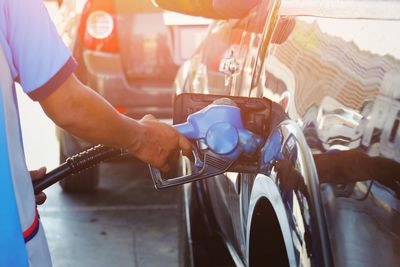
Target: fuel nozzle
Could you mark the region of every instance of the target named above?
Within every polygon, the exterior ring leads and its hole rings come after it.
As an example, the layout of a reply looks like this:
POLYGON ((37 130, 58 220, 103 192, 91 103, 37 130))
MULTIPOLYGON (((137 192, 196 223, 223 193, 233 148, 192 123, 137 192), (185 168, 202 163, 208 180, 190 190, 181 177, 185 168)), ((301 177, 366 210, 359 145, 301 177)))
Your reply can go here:
POLYGON ((264 140, 259 136, 244 128, 240 108, 231 100, 227 98, 221 98, 199 111, 188 116, 187 122, 173 126, 187 138, 197 143, 193 154, 195 158, 195 168, 199 168, 191 175, 167 179, 163 179, 159 170, 150 167, 151 173, 155 184, 157 188, 163 188, 181 184, 217 175, 228 171, 229 169, 241 155, 251 157, 259 150, 264 140), (199 150, 203 156, 203 160, 199 156, 199 150))
POLYGON ((203 109, 189 116, 186 123, 180 124, 174 126, 179 132, 189 139, 202 143, 202 150, 207 149, 218 155, 234 160, 241 154, 252 156, 258 149, 262 142, 262 138, 244 128, 240 108, 231 100, 227 98, 223 98, 215 101, 210 105, 203 109))

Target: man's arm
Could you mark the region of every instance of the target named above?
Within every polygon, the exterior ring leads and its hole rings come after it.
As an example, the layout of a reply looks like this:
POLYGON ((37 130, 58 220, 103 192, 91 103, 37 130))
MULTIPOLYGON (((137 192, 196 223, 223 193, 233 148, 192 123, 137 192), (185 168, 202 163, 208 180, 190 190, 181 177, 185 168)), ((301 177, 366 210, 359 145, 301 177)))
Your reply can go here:
POLYGON ((179 155, 179 149, 182 149, 185 154, 190 153, 191 145, 189 141, 179 134, 176 130, 169 126, 156 120, 151 116, 146 116, 141 120, 137 121, 119 113, 105 100, 95 92, 85 86, 72 74, 60 87, 47 97, 39 102, 47 115, 59 126, 74 135, 93 143, 99 143, 114 147, 127 148, 131 154, 155 167, 167 170, 169 161, 176 160, 179 155))
POLYGON ((74 135, 89 141, 122 148, 127 148, 136 157, 159 168, 166 170, 168 165, 168 161, 175 159, 179 154, 179 147, 186 152, 190 149, 190 143, 170 126, 160 123, 150 116, 145 116, 141 121, 136 121, 116 112, 102 97, 82 84, 73 74, 76 64, 72 58, 69 51, 58 34, 50 18, 42 0, 10 0, 5 2, 5 9, 8 15, 5 19, 7 26, 6 40, 7 44, 12 52, 14 77, 17 77, 25 92, 35 101, 39 101, 45 112, 54 122, 74 135))

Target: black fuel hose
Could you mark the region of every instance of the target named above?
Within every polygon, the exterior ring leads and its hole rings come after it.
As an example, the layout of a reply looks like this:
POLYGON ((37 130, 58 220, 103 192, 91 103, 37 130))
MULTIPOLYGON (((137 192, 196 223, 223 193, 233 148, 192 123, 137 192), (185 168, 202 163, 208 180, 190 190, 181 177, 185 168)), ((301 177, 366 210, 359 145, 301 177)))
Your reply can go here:
POLYGON ((59 181, 67 177, 89 168, 90 168, 99 163, 117 157, 124 156, 128 154, 126 150, 108 147, 101 145, 97 145, 92 147, 69 158, 62 164, 45 175, 43 179, 40 180, 33 183, 34 190, 35 194, 40 192, 54 184, 59 181))

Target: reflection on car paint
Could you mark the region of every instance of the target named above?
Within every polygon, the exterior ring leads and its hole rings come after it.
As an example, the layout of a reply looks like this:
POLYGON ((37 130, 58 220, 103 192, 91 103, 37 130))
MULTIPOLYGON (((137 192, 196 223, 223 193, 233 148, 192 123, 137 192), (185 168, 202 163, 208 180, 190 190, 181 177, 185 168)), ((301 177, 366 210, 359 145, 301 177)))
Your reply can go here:
POLYGON ((301 167, 304 163, 304 158, 299 152, 307 148, 299 148, 299 143, 294 134, 289 129, 284 122, 275 129, 261 151, 261 158, 264 159, 260 168, 264 174, 270 177, 276 177, 275 181, 280 190, 280 194, 287 211, 288 221, 292 229, 291 236, 295 250, 296 263, 308 266, 318 253, 318 247, 319 241, 312 239, 313 233, 319 232, 317 220, 312 222, 315 218, 311 217, 309 203, 312 201, 306 185, 308 184, 304 177, 307 177, 306 171, 301 167))
MULTIPOLYGON (((328 34, 321 29, 321 24, 330 29, 329 23, 336 24, 336 19, 311 18, 297 19, 293 33, 285 43, 276 45, 270 56, 284 65, 297 77, 307 77, 307 79, 290 82, 284 82, 287 89, 293 97, 295 103, 289 107, 289 117, 301 120, 308 113, 309 107, 320 107, 316 117, 312 118, 308 117, 308 121, 301 121, 309 126, 312 119, 323 144, 327 144, 326 149, 330 149, 334 145, 340 143, 345 146, 358 147, 360 142, 351 144, 354 140, 358 140, 363 133, 358 130, 364 126, 359 123, 367 123, 362 145, 368 146, 374 128, 383 130, 383 119, 393 113, 391 101, 385 104, 388 100, 384 101, 380 95, 385 91, 392 93, 398 89, 384 88, 392 85, 398 81, 397 76, 390 75, 391 72, 400 70, 400 62, 390 55, 381 56, 368 51, 363 51, 353 42, 343 40, 328 34), (360 114, 366 100, 370 100, 379 97, 375 102, 372 114, 360 114), (366 116, 370 121, 361 119, 366 116), (377 128, 370 125, 376 123, 377 128)), ((277 65, 266 61, 267 74, 271 76, 270 72, 277 74, 280 70, 277 65)), ((392 129, 386 129, 386 133, 392 129)), ((385 128, 390 128, 389 124, 385 128)), ((266 90, 270 91, 267 86, 266 90)))
MULTIPOLYGON (((368 195, 369 190, 386 203, 398 212, 399 208, 396 193, 390 196, 382 192, 399 192, 400 185, 397 179, 400 172, 399 164, 391 160, 399 161, 400 140, 399 135, 399 118, 400 58, 397 45, 383 52, 382 47, 388 48, 375 40, 367 41, 375 38, 375 32, 382 36, 391 36, 390 29, 394 30, 395 21, 382 21, 305 17, 285 17, 285 21, 295 21, 295 27, 283 27, 277 31, 280 35, 285 29, 289 29, 288 37, 282 42, 273 44, 266 59, 263 76, 264 94, 279 103, 283 95, 289 93, 292 102, 288 105, 288 115, 303 127, 303 132, 309 145, 315 154, 314 159, 321 182, 345 184, 332 187, 336 195, 353 199, 365 199, 368 195), (357 183, 355 182, 367 179, 376 179, 379 183, 357 183), (375 24, 380 25, 379 29, 387 29, 387 31, 378 31, 375 24), (352 33, 351 28, 358 30, 352 33), (347 190, 344 194, 340 190, 347 190)), ((325 185, 322 197, 327 201, 325 209, 328 214, 327 220, 334 253, 338 250, 338 246, 354 237, 365 243, 373 242, 371 238, 355 232, 351 234, 346 230, 346 220, 338 214, 332 215, 339 211, 333 206, 342 203, 340 198, 328 200, 325 185), (343 231, 347 234, 343 236, 338 231, 343 231), (343 228, 333 227, 335 223, 343 228)), ((345 263, 350 260, 371 264, 374 260, 362 258, 357 252, 348 257, 333 253, 335 262, 345 263)), ((391 264, 398 261, 394 255, 389 254, 385 261, 391 264)), ((374 215, 368 214, 364 223, 374 229, 374 224, 369 221, 374 215)), ((342 211, 353 208, 355 204, 348 202, 342 211)), ((358 212, 354 212, 351 216, 359 218, 358 212)), ((363 203, 366 209, 372 204, 363 203)), ((376 234, 375 238, 379 239, 384 236, 376 234)), ((385 239, 393 240, 395 234, 385 239)), ((391 39, 396 43, 400 41, 391 39)), ((353 250, 350 246, 346 249, 353 250)))
MULTIPOLYGON (((212 26, 211 32, 202 47, 189 63, 196 64, 191 70, 194 74, 202 63, 203 71, 195 78, 203 82, 185 90, 197 93, 268 98, 281 106, 280 113, 274 105, 271 110, 271 125, 265 145, 261 151, 259 173, 242 173, 234 179, 221 176, 203 182, 209 190, 210 204, 220 227, 222 236, 234 258, 239 258, 244 266, 250 262, 249 239, 252 220, 257 212, 257 202, 266 198, 271 204, 278 219, 285 242, 289 263, 298 266, 327 266, 333 263, 339 266, 346 266, 356 263, 362 266, 399 265, 400 257, 392 250, 400 245, 398 228, 400 205, 399 161, 400 137, 399 131, 400 39, 392 37, 399 35, 399 19, 343 18, 281 15, 273 32, 271 43, 267 43, 267 35, 261 33, 266 23, 266 16, 259 13, 262 23, 242 28, 242 24, 255 17, 256 10, 240 21, 234 20, 219 21, 212 26), (241 64, 241 73, 231 77, 226 84, 226 75, 216 67, 234 46, 234 59, 241 64), (373 246, 379 242, 384 250, 381 255, 373 246), (241 190, 234 190, 239 182, 242 186, 241 190), (248 214, 245 218, 238 218, 237 214, 248 214), (243 42, 238 42, 237 35, 242 38, 243 42), (265 55, 261 52, 267 47, 265 55), (288 117, 282 116, 282 110, 288 117)), ((270 234, 267 229, 262 229, 259 234, 270 234)), ((193 83, 193 75, 187 80, 193 83)))

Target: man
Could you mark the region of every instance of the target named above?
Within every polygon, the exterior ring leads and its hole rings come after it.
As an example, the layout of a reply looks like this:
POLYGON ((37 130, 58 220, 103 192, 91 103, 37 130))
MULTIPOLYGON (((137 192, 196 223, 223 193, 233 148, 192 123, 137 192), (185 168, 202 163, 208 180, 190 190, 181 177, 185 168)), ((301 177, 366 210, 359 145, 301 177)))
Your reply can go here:
MULTIPOLYGON (((51 263, 46 241, 38 219, 32 187, 31 178, 26 168, 21 141, 14 86, 12 81, 18 81, 26 92, 34 101, 38 101, 45 112, 56 124, 73 134, 93 143, 100 143, 110 146, 125 148, 137 158, 167 172, 170 163, 178 158, 180 150, 189 154, 191 147, 190 142, 171 127, 160 122, 149 114, 137 122, 115 111, 113 107, 92 90, 84 86, 73 74, 76 64, 74 60, 58 35, 41 0, 0 0, 0 61, 4 63, 1 67, 0 100, 0 156, 2 165, 0 169, 0 196, 2 197, 0 209, 0 227, 11 231, 0 231, 0 266, 51 266, 51 263), (15 243, 20 249, 22 243, 26 252, 17 253, 18 249, 11 245, 15 243), (13 236, 9 233, 18 233, 22 236, 13 236), (17 229, 12 224, 19 221, 17 229), (13 212, 16 205, 17 213, 13 212)), ((45 168, 32 173, 32 178, 36 179, 45 175, 45 168)), ((43 202, 43 195, 37 197, 38 202, 43 202)))

